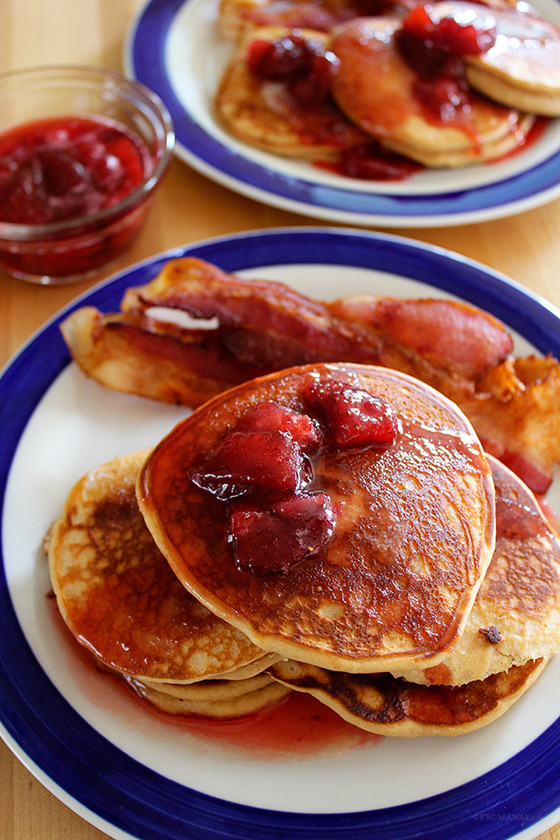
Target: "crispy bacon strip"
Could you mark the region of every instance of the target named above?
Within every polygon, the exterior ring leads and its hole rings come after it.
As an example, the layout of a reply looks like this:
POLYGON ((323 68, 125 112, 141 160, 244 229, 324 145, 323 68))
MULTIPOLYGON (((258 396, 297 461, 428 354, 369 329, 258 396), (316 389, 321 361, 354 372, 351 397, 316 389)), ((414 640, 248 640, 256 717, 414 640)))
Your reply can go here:
POLYGON ((554 466, 560 463, 560 366, 557 360, 550 356, 545 357, 530 356, 517 359, 509 358, 490 372, 473 398, 466 398, 458 404, 470 419, 486 450, 497 457, 519 475, 535 493, 544 494, 550 485, 554 466))
POLYGON ((499 321, 488 314, 462 303, 452 303, 445 300, 423 299, 407 300, 363 295, 339 300, 329 305, 329 311, 337 317, 355 324, 364 325, 400 345, 416 352, 433 366, 445 372, 451 378, 479 382, 514 350, 512 338, 499 321))
POLYGON ((194 257, 169 262, 154 280, 142 287, 127 290, 122 303, 123 312, 139 314, 158 307, 184 311, 197 318, 217 318, 220 322, 222 347, 239 360, 260 367, 262 372, 304 363, 338 361, 377 364, 398 369, 422 379, 456 399, 464 393, 472 393, 475 383, 508 356, 513 346, 511 337, 500 323, 491 316, 465 304, 453 304, 448 301, 408 301, 370 296, 344 299, 330 303, 310 299, 282 283, 240 279, 194 257), (445 338, 436 337, 443 324, 445 328, 445 338), (461 358, 468 353, 473 357, 469 363, 461 358), (454 333, 453 340, 449 339, 451 327, 454 333))
POLYGON ((194 407, 228 387, 274 370, 305 363, 337 361, 384 365, 407 373, 433 386, 457 403, 469 417, 487 449, 510 465, 537 492, 544 492, 550 483, 553 465, 560 462, 560 367, 555 359, 512 359, 512 337, 494 317, 466 304, 437 300, 405 300, 369 296, 343 299, 330 303, 313 300, 280 283, 238 279, 203 261, 189 258, 170 261, 151 283, 126 291, 119 314, 104 316, 90 308, 75 311, 61 327, 74 359, 88 375, 110 388, 194 407), (188 313, 190 317, 217 320, 216 328, 203 329, 179 326, 149 315, 157 308, 188 313))
MULTIPOLYGON (((355 332, 351 326, 333 321, 325 304, 303 296, 284 284, 267 281, 249 281, 234 277, 203 261, 191 257, 169 262, 150 284, 126 291, 121 308, 126 313, 143 313, 157 306, 183 311, 196 318, 208 319, 217 318, 222 328, 222 338, 225 348, 237 358, 266 370, 311 361, 334 361, 355 352, 355 332)), ((374 341, 368 353, 376 353, 381 341, 374 341)))
POLYGON ((241 381, 254 378, 263 371, 253 366, 243 364, 224 352, 216 335, 206 330, 188 330, 141 315, 112 314, 104 316, 94 307, 83 307, 70 315, 61 326, 62 334, 76 362, 86 374, 108 388, 126 393, 139 395, 163 402, 196 407, 215 395, 241 381))
POLYGON ((486 449, 511 468, 537 493, 544 493, 550 484, 552 469, 560 460, 560 368, 556 359, 531 356, 523 359, 512 359, 513 340, 500 322, 487 313, 461 303, 430 299, 408 300, 362 296, 335 301, 329 308, 339 317, 370 327, 417 353, 445 376, 437 382, 413 371, 417 377, 429 382, 455 401, 470 419, 486 449), (473 392, 464 387, 466 381, 474 384, 473 392))

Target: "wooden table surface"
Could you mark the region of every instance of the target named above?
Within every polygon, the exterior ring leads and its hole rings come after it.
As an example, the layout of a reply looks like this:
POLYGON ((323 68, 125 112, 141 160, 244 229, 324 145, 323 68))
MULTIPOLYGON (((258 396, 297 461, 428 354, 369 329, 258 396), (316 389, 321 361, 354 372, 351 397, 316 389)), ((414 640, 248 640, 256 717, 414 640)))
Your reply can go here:
MULTIPOLYGON (((143 3, 137 0, 2 0, 0 7, 0 70, 52 63, 77 63, 122 69, 123 46, 128 28, 143 3)), ((155 202, 149 223, 134 245, 117 263, 116 270, 167 249, 208 237, 255 229, 321 223, 282 210, 271 208, 228 191, 176 160, 155 202)), ((389 231, 459 252, 505 274, 560 307, 560 285, 557 274, 560 263, 560 199, 547 205, 506 219, 454 227, 416 230, 396 229, 389 231)), ((0 840, 100 840, 107 835, 77 817, 34 778, 0 741, 0 840)), ((46 319, 94 282, 69 286, 41 287, 11 279, 0 272, 0 365, 4 364, 46 319)), ((560 824, 540 836, 548 840, 560 840, 560 824)))

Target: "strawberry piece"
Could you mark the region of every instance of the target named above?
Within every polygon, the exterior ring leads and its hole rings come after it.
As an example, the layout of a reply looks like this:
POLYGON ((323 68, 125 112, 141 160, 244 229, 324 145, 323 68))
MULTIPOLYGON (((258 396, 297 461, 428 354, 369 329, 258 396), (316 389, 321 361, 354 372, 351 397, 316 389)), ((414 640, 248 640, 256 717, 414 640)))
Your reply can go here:
POLYGON ((253 74, 265 79, 278 81, 292 79, 307 70, 309 62, 309 48, 305 40, 299 35, 280 37, 272 41, 257 39, 249 43, 247 55, 248 67, 253 74))
POLYGON ((247 62, 250 73, 262 79, 279 81, 287 84, 292 96, 299 104, 314 106, 324 103, 329 97, 332 79, 338 68, 338 61, 335 55, 318 41, 305 39, 294 30, 292 34, 269 41, 257 39, 250 42, 247 49, 247 62))
POLYGON ((405 17, 401 29, 396 32, 396 44, 401 54, 412 68, 422 75, 444 74, 449 77, 451 68, 455 68, 453 75, 458 71, 459 66, 453 62, 449 63, 449 59, 470 55, 479 55, 485 53, 496 43, 496 28, 470 24, 464 24, 450 16, 438 20, 431 17, 429 6, 417 6, 405 17))
POLYGON ((386 400, 343 382, 332 380, 321 383, 313 383, 307 390, 306 395, 312 406, 321 411, 324 415, 335 443, 339 449, 374 445, 387 446, 394 442, 398 433, 398 420, 396 414, 386 400))
POLYGON ((64 150, 52 149, 41 149, 36 152, 35 160, 40 167, 42 176, 47 192, 53 196, 63 196, 73 193, 86 191, 88 187, 88 175, 84 166, 64 150))
POLYGON ((326 493, 302 493, 272 504, 269 508, 243 507, 233 510, 230 520, 230 536, 237 565, 240 569, 260 574, 285 573, 296 563, 315 554, 328 543, 334 531, 335 517, 329 497, 326 493))
POLYGON ((465 113, 469 112, 471 106, 469 96, 468 88, 458 79, 443 76, 439 77, 418 77, 413 86, 414 95, 419 99, 429 112, 435 115, 437 119, 443 123, 448 123, 456 119, 461 112, 465 113))
POLYGON ((264 402, 259 404, 245 415, 237 426, 237 431, 283 431, 290 435, 305 453, 311 453, 317 448, 320 442, 320 432, 317 425, 308 415, 297 412, 273 402, 264 402))
POLYGON ((250 432, 234 431, 223 439, 204 462, 199 470, 195 471, 191 477, 193 482, 199 487, 212 493, 220 499, 225 500, 241 495, 253 488, 270 490, 283 494, 290 494, 295 492, 306 474, 308 463, 300 448, 290 435, 280 431, 254 431, 250 432))

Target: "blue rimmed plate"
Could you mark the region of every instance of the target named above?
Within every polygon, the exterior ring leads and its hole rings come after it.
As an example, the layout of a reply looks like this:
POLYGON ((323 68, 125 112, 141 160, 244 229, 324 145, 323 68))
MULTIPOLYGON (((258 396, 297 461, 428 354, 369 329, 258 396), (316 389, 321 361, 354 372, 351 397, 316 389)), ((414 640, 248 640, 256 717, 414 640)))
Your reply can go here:
MULTIPOLYGON (((293 161, 252 148, 229 135, 218 124, 213 114, 212 101, 220 77, 231 52, 231 46, 222 42, 214 30, 219 0, 148 0, 130 30, 125 55, 127 73, 160 94, 169 109, 175 125, 178 156, 208 177, 240 193, 268 204, 309 216, 354 225, 393 227, 420 227, 470 223, 517 213, 547 202, 560 195, 560 120, 552 121, 542 136, 521 153, 492 164, 467 166, 456 170, 428 170, 403 183, 361 181, 330 174, 306 162, 293 161)), ((560 5, 558 0, 535 0, 534 4, 551 20, 560 23, 560 5)))
MULTIPOLYGON (((487 728, 458 738, 386 739, 337 754, 259 756, 207 739, 152 714, 88 665, 57 619, 41 542, 74 481, 91 467, 124 453, 155 444, 184 414, 184 409, 112 392, 85 378, 70 360, 58 324, 75 306, 92 305, 104 311, 117 311, 125 288, 149 281, 168 258, 188 254, 213 262, 226 270, 288 282, 309 295, 325 298, 362 293, 459 298, 484 307, 512 327, 520 354, 535 349, 560 356, 560 313, 507 279, 457 255, 399 238, 349 230, 283 229, 210 240, 148 260, 99 285, 47 323, 5 369, 0 379, 0 494, 2 525, 0 580, 0 731, 12 750, 52 792, 84 818, 115 838, 233 840, 268 838, 338 840, 402 840, 412 838, 532 838, 560 819, 560 720, 556 720, 560 662, 553 661, 535 686, 504 716, 487 728)), ((551 503, 560 509, 557 485, 551 492, 551 503)))

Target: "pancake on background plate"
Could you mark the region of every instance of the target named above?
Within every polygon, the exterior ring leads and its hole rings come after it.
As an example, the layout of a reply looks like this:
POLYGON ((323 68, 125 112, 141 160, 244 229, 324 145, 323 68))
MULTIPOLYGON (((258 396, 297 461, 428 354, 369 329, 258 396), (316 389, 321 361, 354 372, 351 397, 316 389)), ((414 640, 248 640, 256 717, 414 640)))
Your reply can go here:
POLYGON ((495 547, 494 486, 486 458, 468 420, 451 402, 426 385, 403 374, 370 366, 334 364, 295 367, 239 386, 201 406, 158 444, 141 468, 137 488, 140 509, 156 543, 185 587, 214 613, 237 628, 263 650, 335 670, 361 673, 430 666, 441 662, 462 631, 495 547))
POLYGON ((281 27, 261 27, 243 41, 224 73, 215 100, 216 114, 225 128, 244 142, 273 153, 296 158, 318 160, 336 159, 341 150, 366 142, 368 136, 355 125, 351 123, 329 98, 321 96, 319 89, 303 101, 299 101, 282 80, 262 78, 250 69, 249 56, 256 39, 257 45, 277 42, 287 44, 295 39, 304 40, 307 48, 319 55, 325 53, 327 36, 323 33, 304 29, 295 34, 289 29, 281 27))
POLYGON ((153 691, 172 695, 175 687, 204 681, 205 691, 192 692, 188 700, 191 713, 206 714, 205 704, 214 715, 240 708, 242 693, 252 694, 247 707, 253 711, 284 695, 267 686, 268 678, 254 679, 273 660, 237 630, 219 619, 185 591, 158 550, 139 512, 135 492, 137 474, 148 452, 144 451, 120 457, 90 471, 71 489, 60 517, 53 525, 46 541, 51 579, 61 617, 77 641, 92 653, 99 667, 121 675, 149 700, 153 691), (236 680, 229 692, 224 684, 229 674, 236 680))
POLYGON ((336 25, 350 18, 365 14, 372 14, 387 7, 400 6, 398 0, 284 0, 280 3, 275 0, 221 0, 217 22, 220 35, 227 40, 239 41, 251 29, 274 25, 292 28, 307 28, 327 32, 336 25))
MULTIPOLYGON (((407 0, 281 0, 221 0, 217 24, 220 35, 227 40, 237 41, 251 29, 273 25, 281 25, 293 28, 306 28, 329 32, 335 26, 352 18, 382 14, 401 16, 411 9, 412 4, 407 0)), ((517 4, 516 0, 485 0, 484 5, 492 8, 501 9, 515 8, 517 4)))
MULTIPOLYGON (((445 96, 441 107, 436 93, 439 80, 437 76, 425 78, 425 95, 418 96, 419 74, 405 59, 397 47, 397 39, 402 23, 396 18, 371 17, 357 19, 334 29, 328 43, 338 60, 338 71, 332 80, 332 93, 338 105, 350 120, 389 149, 405 155, 429 167, 457 167, 498 158, 522 145, 534 121, 533 117, 483 98, 474 91, 457 87, 448 102, 445 96)), ((449 86, 455 82, 444 78, 443 82, 449 86)))
POLYGON ((273 4, 246 0, 226 0, 221 6, 217 25, 224 37, 238 42, 238 51, 223 74, 215 102, 216 114, 227 130, 248 143, 271 152, 292 157, 337 161, 344 173, 352 177, 406 177, 416 170, 374 168, 377 145, 420 166, 453 168, 499 159, 524 146, 537 116, 560 117, 560 27, 542 18, 526 4, 496 0, 484 3, 450 0, 435 3, 355 2, 273 4))
POLYGON ((467 80, 472 87, 494 100, 508 106, 539 115, 554 117, 560 116, 560 28, 528 10, 521 14, 511 10, 496 10, 486 11, 476 4, 447 0, 434 6, 434 16, 438 18, 450 12, 463 15, 474 14, 480 17, 488 16, 489 23, 494 24, 496 31, 496 42, 486 53, 476 56, 465 57, 467 80))
POLYGON ((548 659, 560 648, 560 544, 533 495, 515 475, 494 458, 487 456, 491 465, 496 493, 496 548, 461 637, 443 662, 431 669, 414 671, 392 672, 412 682, 456 685, 484 679, 491 674, 507 670, 512 666, 541 658, 548 659))

